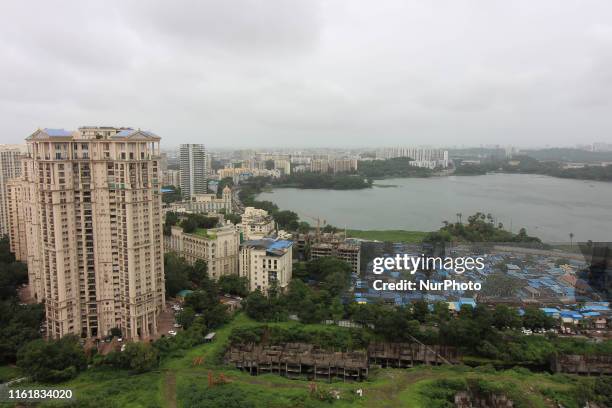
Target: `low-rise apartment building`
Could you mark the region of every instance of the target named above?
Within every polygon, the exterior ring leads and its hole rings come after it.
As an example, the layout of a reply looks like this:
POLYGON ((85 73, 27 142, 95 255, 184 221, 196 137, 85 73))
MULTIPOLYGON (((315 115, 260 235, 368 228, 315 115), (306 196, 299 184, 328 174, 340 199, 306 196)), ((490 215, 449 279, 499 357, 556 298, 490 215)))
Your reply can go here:
POLYGON ((266 294, 270 288, 274 286, 282 291, 286 289, 292 277, 292 241, 263 238, 263 239, 244 241, 240 247, 240 276, 246 277, 249 281, 249 287, 250 291, 259 290, 266 294))
POLYGON ((275 223, 273 217, 266 211, 261 209, 257 209, 253 207, 246 207, 241 218, 241 223, 239 227, 244 240, 252 240, 259 239, 270 236, 275 230, 275 223))
POLYGON ((165 252, 175 252, 192 264, 199 260, 205 261, 208 266, 208 274, 211 279, 218 280, 221 276, 233 274, 238 274, 240 240, 239 233, 233 225, 228 225, 217 228, 213 228, 203 231, 198 231, 194 233, 185 233, 181 226, 171 226, 170 235, 164 236, 165 252))

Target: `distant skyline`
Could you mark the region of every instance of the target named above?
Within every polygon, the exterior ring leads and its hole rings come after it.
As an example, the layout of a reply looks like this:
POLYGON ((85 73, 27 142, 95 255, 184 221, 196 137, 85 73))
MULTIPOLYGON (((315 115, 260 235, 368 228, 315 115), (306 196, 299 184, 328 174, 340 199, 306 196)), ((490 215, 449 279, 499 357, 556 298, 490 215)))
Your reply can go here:
POLYGON ((439 2, 407 1, 308 0, 178 1, 64 1, 52 2, 1 2, 0 7, 0 122, 4 125, 0 143, 20 143, 39 127, 75 129, 84 125, 128 126, 150 130, 162 136, 163 147, 176 147, 181 143, 202 143, 211 148, 363 147, 368 148, 416 145, 449 146, 511 145, 520 147, 571 146, 596 142, 612 143, 612 3, 606 0, 477 1, 445 0, 439 2))

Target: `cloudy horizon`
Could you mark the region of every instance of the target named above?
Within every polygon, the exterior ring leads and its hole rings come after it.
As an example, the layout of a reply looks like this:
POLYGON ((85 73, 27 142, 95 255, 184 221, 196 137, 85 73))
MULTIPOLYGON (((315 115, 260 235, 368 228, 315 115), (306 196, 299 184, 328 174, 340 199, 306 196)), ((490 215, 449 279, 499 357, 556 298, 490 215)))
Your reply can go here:
POLYGON ((612 141, 612 3, 605 1, 378 1, 251 0, 233 1, 138 1, 127 2, 101 1, 16 2, 3 2, 0 6, 1 83, 0 88, 0 118, 5 128, 1 143, 20 143, 38 127, 75 129, 83 125, 120 126, 149 129, 161 136, 165 147, 186 143, 203 143, 211 147, 369 147, 407 145, 457 146, 510 145, 525 147, 564 146, 612 141))

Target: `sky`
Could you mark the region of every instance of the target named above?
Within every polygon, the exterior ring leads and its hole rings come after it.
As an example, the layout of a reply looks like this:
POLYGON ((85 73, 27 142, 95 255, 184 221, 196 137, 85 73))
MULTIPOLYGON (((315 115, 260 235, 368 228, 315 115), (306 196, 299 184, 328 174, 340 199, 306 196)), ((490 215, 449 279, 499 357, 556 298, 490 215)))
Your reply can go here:
POLYGON ((381 1, 337 0, 239 0, 5 1, 0 3, 0 122, 3 127, 0 143, 19 143, 39 127, 75 129, 82 125, 123 126, 152 130, 162 137, 162 146, 170 147, 183 143, 203 143, 211 147, 342 147, 514 145, 524 147, 567 146, 597 142, 612 142, 612 2, 583 0, 485 0, 381 1))

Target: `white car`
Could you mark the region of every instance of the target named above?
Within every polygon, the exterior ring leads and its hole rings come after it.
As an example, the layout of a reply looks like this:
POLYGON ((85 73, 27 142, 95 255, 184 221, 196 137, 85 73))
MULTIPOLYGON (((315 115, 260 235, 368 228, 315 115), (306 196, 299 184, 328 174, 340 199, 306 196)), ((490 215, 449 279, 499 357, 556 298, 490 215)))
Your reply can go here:
POLYGON ((171 331, 168 331, 168 334, 172 336, 176 336, 177 334, 177 332, 173 330, 169 330, 171 331))
POLYGON ((122 342, 124 340, 120 337, 118 338, 117 339, 118 342, 122 342))
POLYGON ((180 324, 176 323, 174 324, 174 328, 178 328, 182 327, 180 324))

